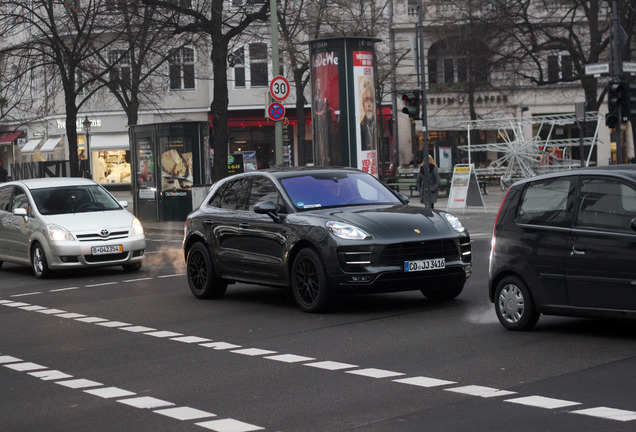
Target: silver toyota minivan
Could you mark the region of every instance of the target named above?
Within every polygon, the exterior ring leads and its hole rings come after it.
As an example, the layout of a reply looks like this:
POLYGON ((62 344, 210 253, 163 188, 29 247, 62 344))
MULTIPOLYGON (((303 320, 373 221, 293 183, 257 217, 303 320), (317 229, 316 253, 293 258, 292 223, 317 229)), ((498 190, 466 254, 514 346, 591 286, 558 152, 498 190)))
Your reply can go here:
POLYGON ((32 266, 35 277, 48 278, 54 270, 82 267, 100 267, 121 265, 125 270, 135 271, 141 268, 146 248, 145 235, 140 221, 126 209, 127 201, 119 202, 102 186, 91 180, 80 178, 41 178, 0 183, 0 268, 4 261, 32 266))

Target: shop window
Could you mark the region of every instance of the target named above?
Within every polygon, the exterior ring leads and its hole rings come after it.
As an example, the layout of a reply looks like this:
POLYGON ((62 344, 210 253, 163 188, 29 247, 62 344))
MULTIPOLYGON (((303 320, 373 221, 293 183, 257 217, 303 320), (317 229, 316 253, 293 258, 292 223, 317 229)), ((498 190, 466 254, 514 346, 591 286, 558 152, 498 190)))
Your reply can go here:
POLYGON ((195 89, 194 66, 194 49, 187 47, 170 49, 169 62, 170 90, 195 89))

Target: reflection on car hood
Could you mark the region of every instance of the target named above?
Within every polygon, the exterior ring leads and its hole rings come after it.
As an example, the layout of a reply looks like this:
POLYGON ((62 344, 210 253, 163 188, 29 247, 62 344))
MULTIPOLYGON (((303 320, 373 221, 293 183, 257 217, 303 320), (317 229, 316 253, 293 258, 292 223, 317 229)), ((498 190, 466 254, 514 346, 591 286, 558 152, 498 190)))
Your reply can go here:
POLYGON ((388 207, 348 207, 345 212, 341 209, 333 209, 321 211, 324 217, 352 224, 364 230, 375 238, 404 239, 416 239, 422 235, 431 238, 442 237, 457 234, 442 215, 434 211, 427 214, 423 208, 399 205, 388 207))
POLYGON ((121 229, 129 229, 132 225, 132 221, 133 215, 125 210, 117 210, 113 211, 100 211, 46 216, 45 219, 54 224, 62 226, 72 232, 82 232, 95 230, 99 230, 106 228, 110 230, 121 229))

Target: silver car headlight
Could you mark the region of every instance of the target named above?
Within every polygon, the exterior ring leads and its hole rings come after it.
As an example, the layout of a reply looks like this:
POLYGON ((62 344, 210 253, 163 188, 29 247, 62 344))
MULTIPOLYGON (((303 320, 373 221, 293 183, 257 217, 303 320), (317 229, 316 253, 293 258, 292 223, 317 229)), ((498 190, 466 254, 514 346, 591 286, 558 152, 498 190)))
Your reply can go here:
POLYGON ((58 225, 52 224, 47 224, 47 231, 50 238, 54 241, 73 241, 74 239, 73 235, 66 229, 58 225))
POLYGON ((329 231, 337 237, 344 239, 351 240, 359 240, 370 239, 371 237, 369 234, 359 228, 352 225, 340 222, 334 221, 328 221, 325 225, 329 231))
POLYGON ((132 236, 141 235, 144 233, 143 227, 140 221, 137 217, 134 217, 132 223, 132 236))
POLYGON ((462 224, 457 217, 449 213, 445 213, 444 215, 446 219, 453 228, 454 229, 459 232, 464 232, 465 228, 462 224))

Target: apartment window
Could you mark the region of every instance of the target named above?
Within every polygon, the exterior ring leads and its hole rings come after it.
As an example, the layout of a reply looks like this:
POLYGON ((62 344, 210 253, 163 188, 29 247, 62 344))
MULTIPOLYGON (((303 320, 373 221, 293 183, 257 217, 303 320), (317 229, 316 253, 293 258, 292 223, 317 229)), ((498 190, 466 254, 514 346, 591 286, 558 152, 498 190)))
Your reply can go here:
POLYGON ((550 82, 571 81, 573 76, 573 69, 572 60, 571 56, 563 54, 559 54, 557 55, 552 55, 548 56, 548 79, 550 82))
POLYGON ((122 82, 129 86, 131 82, 131 68, 129 52, 125 50, 111 50, 109 53, 109 64, 113 65, 109 77, 110 84, 118 84, 122 82))
POLYGON ((29 66, 30 95, 31 101, 37 101, 39 97, 39 81, 37 75, 37 71, 34 62, 31 62, 29 66))
POLYGON ((268 58, 267 45, 260 43, 249 44, 250 54, 250 78, 252 87, 261 86, 268 86, 268 65, 267 60, 268 58))
POLYGON ((126 7, 126 0, 106 0, 105 3, 106 10, 110 12, 114 12, 122 10, 126 7))
POLYGON ((234 87, 246 87, 246 79, 245 56, 245 48, 240 48, 232 53, 230 57, 230 66, 234 68, 234 87))
POLYGON ((194 51, 192 48, 184 47, 170 50, 169 63, 170 89, 174 90, 185 89, 195 89, 194 66, 194 51))
POLYGON ((441 89, 449 87, 454 84, 459 84, 466 83, 470 81, 477 83, 484 83, 489 81, 488 60, 486 56, 467 57, 461 45, 452 41, 441 41, 436 43, 429 49, 427 62, 428 64, 428 81, 430 86, 434 88, 441 89))
POLYGON ((249 83, 249 87, 259 87, 268 86, 269 79, 268 74, 268 48, 266 44, 260 43, 253 43, 236 50, 232 53, 229 59, 229 65, 234 68, 234 86, 237 88, 247 88, 249 83))

